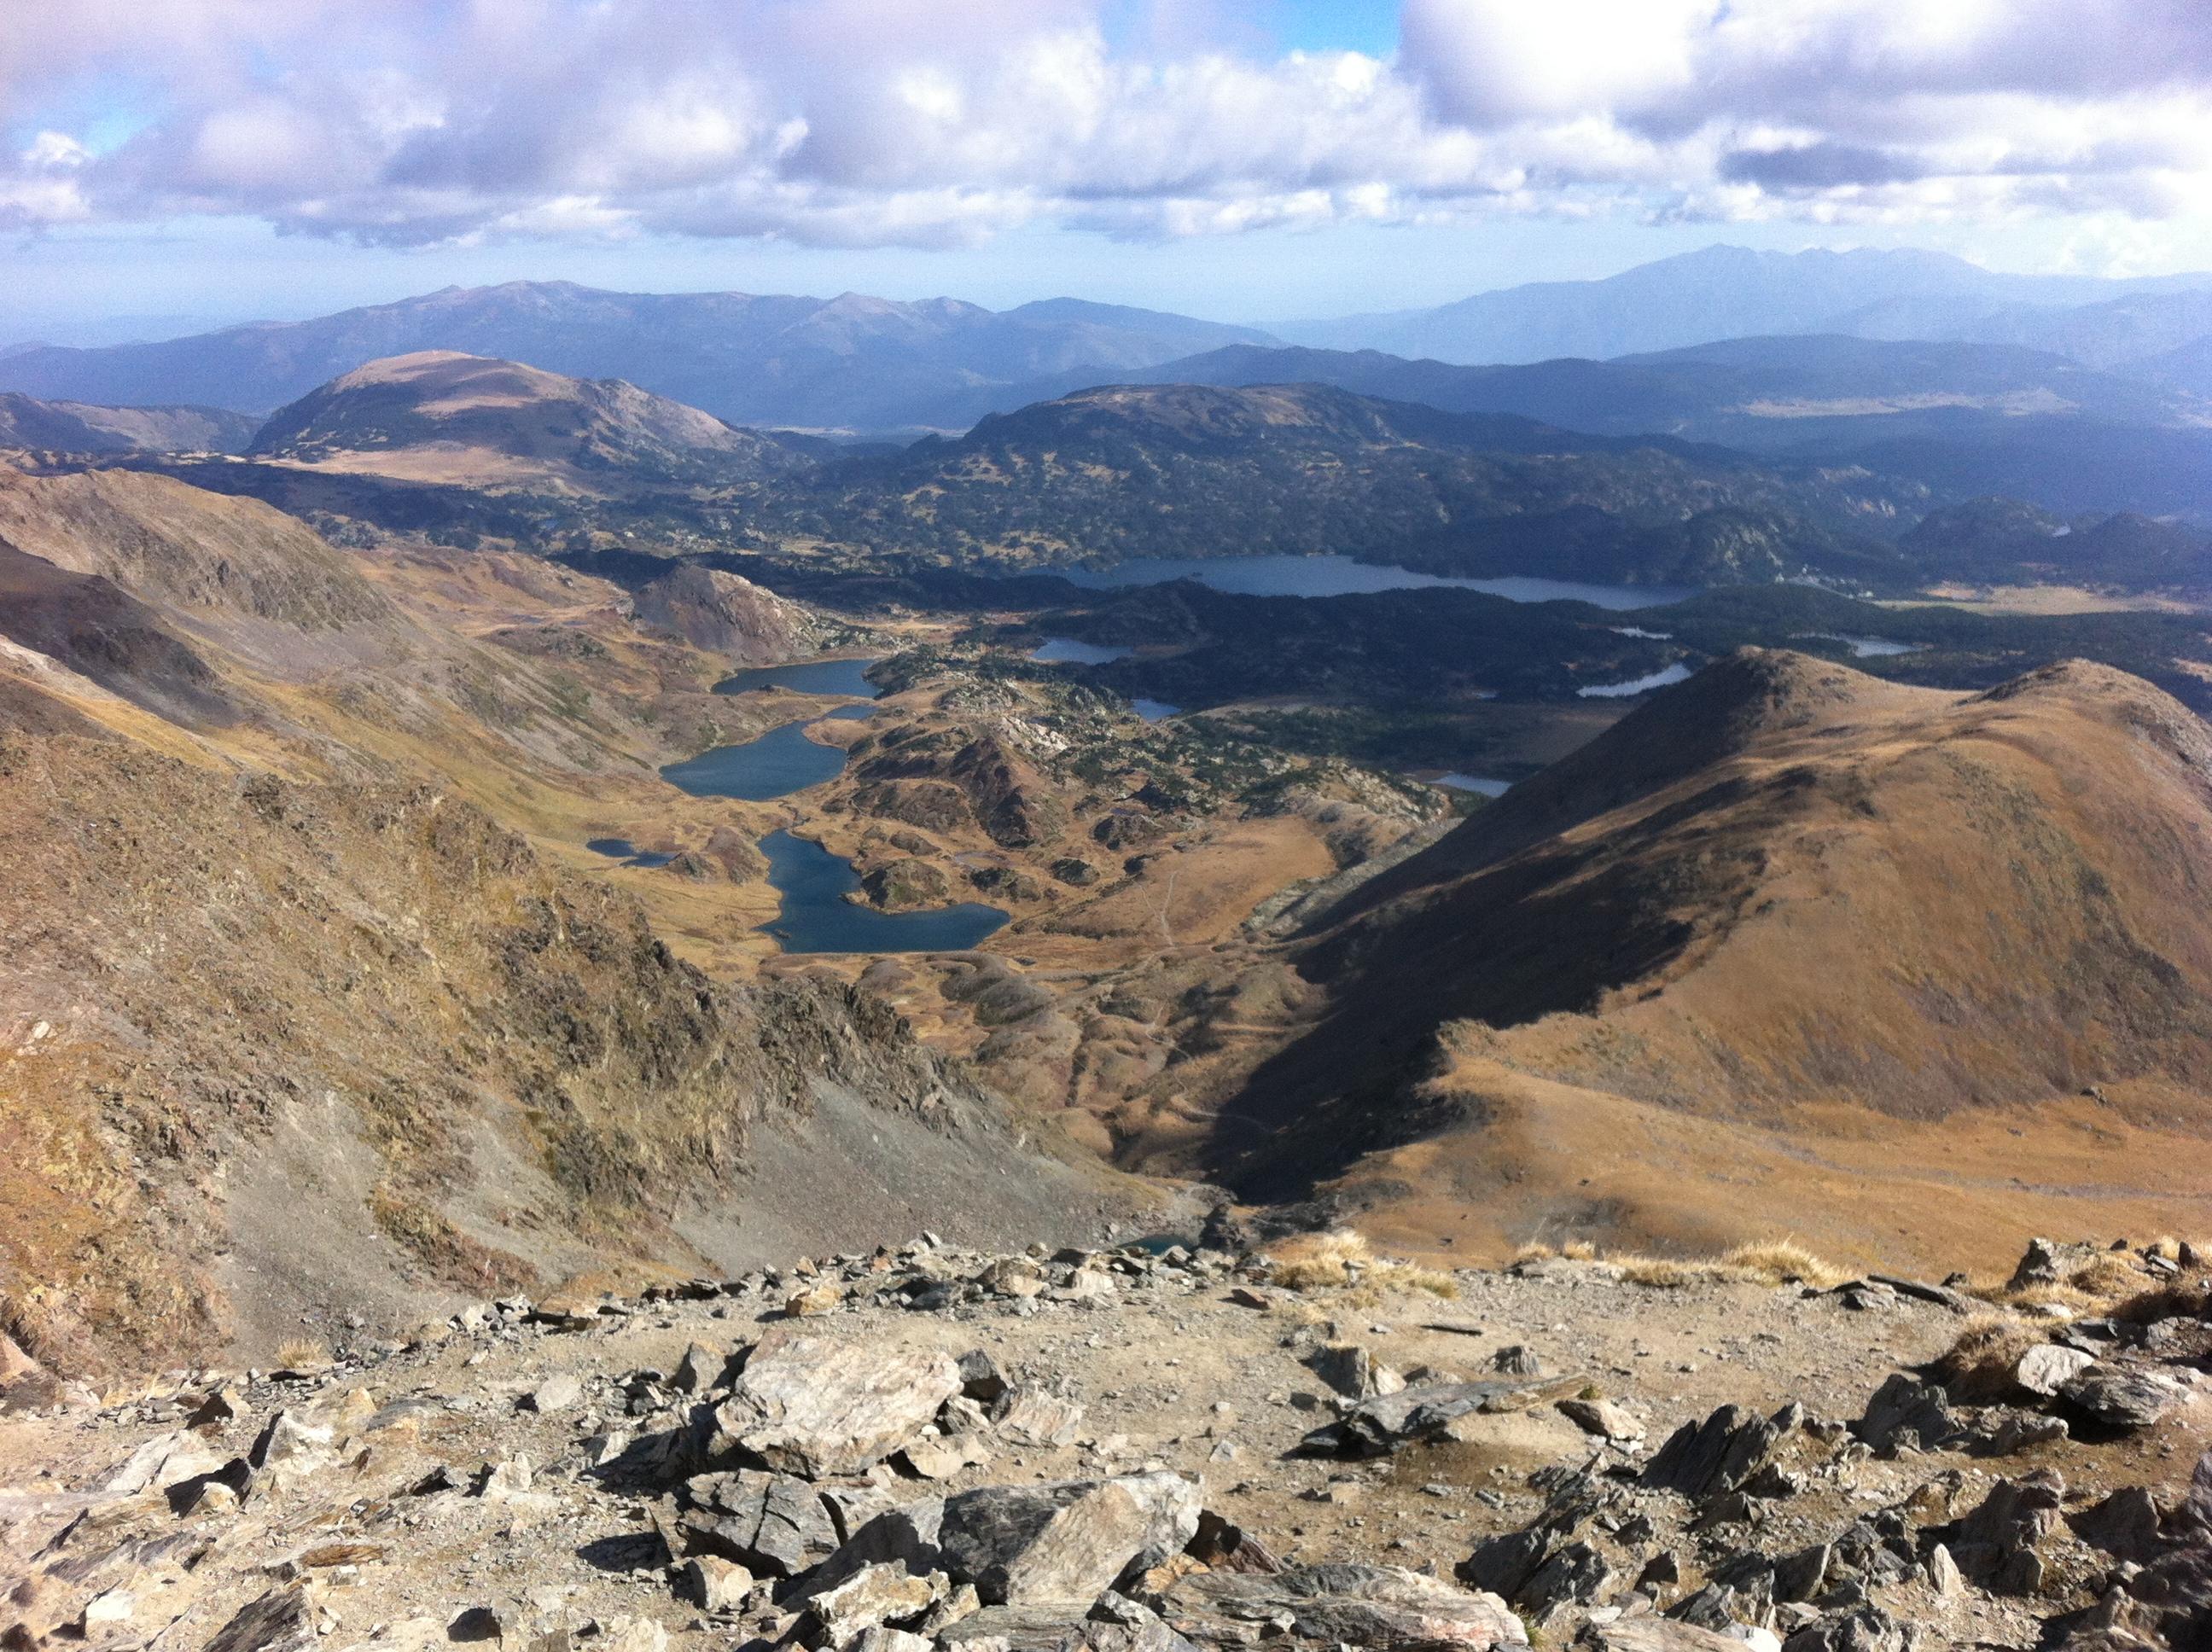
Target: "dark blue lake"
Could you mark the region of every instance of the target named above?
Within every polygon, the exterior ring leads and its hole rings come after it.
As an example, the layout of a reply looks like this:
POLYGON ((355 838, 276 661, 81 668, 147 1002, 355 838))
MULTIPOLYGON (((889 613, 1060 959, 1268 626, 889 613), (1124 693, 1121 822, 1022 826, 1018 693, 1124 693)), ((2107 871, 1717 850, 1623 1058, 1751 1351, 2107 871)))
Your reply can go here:
POLYGON ((762 688, 778 687, 800 693, 876 698, 882 691, 861 674, 882 657, 811 661, 739 670, 714 684, 714 691, 720 694, 738 694, 762 688))
POLYGON ((1523 576, 1489 579, 1439 576, 1389 566, 1366 564, 1335 554, 1308 556, 1281 555, 1206 559, 1137 558, 1103 570, 1052 569, 1079 587, 1109 589, 1189 579, 1227 593, 1327 597, 1402 589, 1446 586, 1474 590, 1521 602, 1577 600, 1610 610, 1623 610, 1678 602, 1697 593, 1694 588, 1592 584, 1523 576))
POLYGON ((842 770, 846 754, 838 748, 818 744, 805 737, 804 723, 793 721, 745 744, 714 748, 687 761, 663 767, 662 777, 692 794, 750 800, 769 800, 832 779, 842 770))
POLYGON ((1040 663, 1063 663, 1080 665, 1102 665, 1128 658, 1134 651, 1128 647, 1091 644, 1068 638, 1048 638, 1029 656, 1031 660, 1040 663))
POLYGON ((638 850, 629 840, 617 837, 601 837, 586 841, 586 848, 599 854, 619 860, 624 865, 647 868, 656 868, 665 865, 675 858, 672 853, 638 850))
POLYGON ((1162 701, 1137 695, 1131 700, 1132 707, 1143 720, 1148 722, 1158 721, 1179 714, 1181 708, 1162 701))
POLYGON ((762 839, 760 846, 769 863, 769 879, 781 896, 779 915, 761 926, 789 953, 863 953, 965 951, 1006 923, 1009 914, 996 908, 970 902, 933 911, 888 914, 843 899, 861 884, 850 863, 815 843, 780 829, 762 839))

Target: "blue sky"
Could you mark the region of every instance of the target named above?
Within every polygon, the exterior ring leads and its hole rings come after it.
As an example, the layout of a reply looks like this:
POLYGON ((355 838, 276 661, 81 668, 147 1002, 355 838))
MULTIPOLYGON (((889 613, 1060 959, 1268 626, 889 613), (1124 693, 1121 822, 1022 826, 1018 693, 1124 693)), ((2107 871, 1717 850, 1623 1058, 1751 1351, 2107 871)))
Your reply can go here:
POLYGON ((2188 0, 53 0, 0 11, 1 338, 82 342, 321 312, 448 285, 554 277, 617 288, 951 295, 999 307, 1061 293, 1256 322, 1432 304, 1521 280, 1590 277, 1718 240, 1767 247, 1928 245, 2008 269, 2142 275, 2212 264, 2212 35, 2188 0))

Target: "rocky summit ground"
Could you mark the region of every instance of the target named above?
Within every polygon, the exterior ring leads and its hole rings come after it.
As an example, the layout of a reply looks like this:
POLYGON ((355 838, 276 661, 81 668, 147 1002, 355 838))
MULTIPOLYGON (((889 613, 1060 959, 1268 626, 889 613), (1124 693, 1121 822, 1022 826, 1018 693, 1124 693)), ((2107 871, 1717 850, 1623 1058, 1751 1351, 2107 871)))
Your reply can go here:
POLYGON ((1712 1648, 2201 1647, 2212 1643, 2212 1332, 2203 1259, 2185 1245, 2126 1251, 2036 1243, 1994 1302, 1911 1278, 1838 1277, 1779 1249, 1705 1268, 1533 1254, 1503 1270, 1442 1273, 1374 1258, 1352 1237, 1301 1238, 1253 1254, 1218 1219, 1203 1246, 993 1254, 916 1243, 616 1298, 479 1303, 419 1332, 264 1371, 182 1371, 103 1396, 14 1360, 1 1369, 0 1644, 288 1652, 317 1643, 374 1652, 475 1640, 543 1652, 772 1645, 869 1652, 1175 1652, 1248 1646, 1712 1648))

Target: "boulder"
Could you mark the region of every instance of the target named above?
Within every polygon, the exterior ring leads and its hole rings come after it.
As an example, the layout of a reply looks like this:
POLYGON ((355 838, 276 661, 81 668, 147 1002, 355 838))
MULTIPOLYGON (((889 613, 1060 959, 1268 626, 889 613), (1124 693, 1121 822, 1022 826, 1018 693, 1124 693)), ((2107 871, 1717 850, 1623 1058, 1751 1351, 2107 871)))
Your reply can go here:
POLYGON ((1200 1509, 1199 1486, 1177 1474, 1155 1473, 1105 1479, 983 1488, 945 1499, 937 1534, 938 1564, 956 1580, 973 1584, 986 1604, 1087 1603, 1126 1575, 1145 1570, 1181 1550, 1195 1534, 1200 1509))
POLYGON ((1557 1401, 1556 1410, 1586 1433, 1611 1442, 1623 1442, 1643 1438, 1645 1431, 1643 1424, 1615 1404, 1607 1401, 1570 1398, 1557 1401))
POLYGON ((738 1360, 732 1355, 720 1352, 694 1340, 687 1347, 670 1378, 670 1386, 682 1394, 702 1394, 726 1387, 734 1379, 738 1360))
POLYGON ((550 1415, 567 1410, 580 1403, 582 1397, 582 1384, 574 1373, 560 1372, 550 1376, 523 1397, 523 1408, 542 1415, 550 1415))
POLYGON ((1534 1398, 1546 1385, 1503 1379, 1492 1382, 1425 1384, 1364 1400, 1340 1418, 1309 1433, 1296 1449, 1299 1454, 1363 1457, 1386 1455, 1410 1442, 1443 1438, 1453 1420, 1474 1412, 1506 1409, 1534 1398))
POLYGON ((1784 1432, 1781 1424, 1731 1405, 1723 1406, 1701 1422, 1684 1424, 1668 1439, 1644 1469, 1641 1482, 1649 1488, 1674 1491, 1694 1500, 1740 1488, 1765 1465, 1784 1432))
POLYGON ((1342 1564, 1291 1567, 1273 1574, 1196 1572, 1179 1581, 1164 1600, 1160 1611, 1170 1629, 1203 1647, 1244 1646, 1261 1639, 1306 1646, 1421 1649, 1423 1652, 1487 1652, 1487 1649, 1528 1645, 1523 1625, 1502 1600, 1405 1570, 1361 1564, 1342 1564))
POLYGON ((861 1344, 800 1334, 752 1354, 726 1400, 710 1412, 701 1455, 707 1467, 744 1461, 809 1479, 862 1472, 914 1437, 962 1387, 960 1370, 951 1358, 935 1352, 891 1352, 861 1344))
POLYGON ((1944 1545, 1963 1575, 1997 1593, 2027 1596, 2040 1591, 2045 1568, 2037 1547, 2059 1524, 2064 1485, 2057 1473, 2042 1468, 2015 1480, 1999 1480, 1979 1506, 1957 1521, 1931 1530, 1929 1536, 1944 1545))
POLYGON ((1376 1362, 1368 1348, 1356 1344, 1330 1344, 1307 1356, 1304 1364, 1334 1390, 1348 1398, 1358 1400, 1402 1392, 1406 1386, 1403 1377, 1376 1362))
POLYGON ((830 1511, 817 1486, 799 1479, 756 1471, 699 1475, 686 1484, 685 1496, 690 1506, 679 1517, 679 1527, 690 1544, 770 1577, 789 1577, 811 1568, 838 1547, 838 1534, 830 1511))
POLYGON ((1082 1405, 1039 1389, 1025 1388, 1018 1392, 998 1419, 998 1431, 1010 1444, 1036 1448, 1055 1448, 1071 1443, 1081 1426, 1085 1413, 1082 1405))
POLYGON ((1746 1652, 1746 1642, 1720 1632, 1668 1619, 1640 1614, 1589 1626, 1582 1643, 1599 1652, 1746 1652))
POLYGON ((223 1467, 224 1459, 208 1449, 201 1440, 187 1431, 179 1430, 155 1437, 144 1442, 112 1472, 100 1488, 110 1494, 130 1495, 150 1490, 165 1490, 182 1483, 211 1475, 223 1467))
POLYGON ((2106 1426, 2132 1430, 2151 1426, 2190 1400, 2190 1388, 2166 1373, 2144 1367, 2094 1364, 2059 1385, 2058 1397, 2106 1426))
POLYGON ((2093 1355, 2082 1350, 2047 1343, 2028 1349, 2015 1364, 2013 1374, 2014 1384, 2029 1393, 2046 1397, 2056 1395, 2063 1384, 2085 1371, 2096 1362, 2093 1355))
POLYGON ((1893 1455, 1901 1449, 1937 1449, 1960 1441, 1967 1430, 1951 1408, 1943 1388, 1900 1372, 1892 1374, 1870 1399, 1865 1416, 1851 1424, 1852 1431, 1879 1455, 1893 1455))
POLYGON ((811 1594, 805 1602, 808 1619, 821 1643, 841 1648, 865 1631, 884 1625, 909 1626, 919 1621, 950 1589, 949 1581, 941 1571, 916 1576, 896 1563, 866 1565, 834 1586, 811 1594))
POLYGON ((740 1609, 756 1585, 752 1574, 743 1565, 714 1553, 696 1555, 685 1562, 678 1573, 678 1592, 685 1599, 709 1613, 733 1613, 740 1609))

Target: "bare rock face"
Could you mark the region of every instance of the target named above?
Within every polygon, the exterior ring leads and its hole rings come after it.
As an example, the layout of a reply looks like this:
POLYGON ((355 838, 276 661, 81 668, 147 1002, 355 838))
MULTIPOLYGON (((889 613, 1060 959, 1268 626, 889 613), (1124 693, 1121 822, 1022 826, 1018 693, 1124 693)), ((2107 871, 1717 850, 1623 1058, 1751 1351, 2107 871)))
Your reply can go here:
POLYGON ((1274 1574, 1200 1572, 1181 1580, 1164 1601, 1163 1614, 1172 1630, 1204 1647, 1243 1646, 1260 1635, 1279 1636, 1296 1645, 1464 1649, 1470 1652, 1529 1644, 1521 1621, 1497 1595, 1462 1589, 1443 1581, 1396 1568, 1341 1564, 1291 1568, 1274 1574))
POLYGON ((892 1354, 813 1337, 795 1337, 750 1358, 726 1401, 714 1408, 706 1451, 709 1465, 745 1461, 808 1479, 864 1471, 902 1446, 933 1420, 939 1408, 963 1388, 959 1366, 946 1355, 911 1352, 892 1354))

